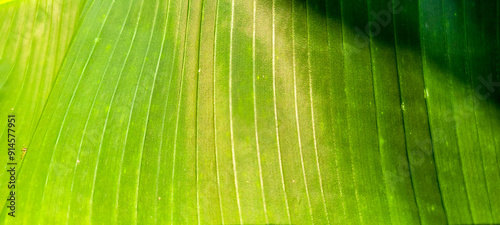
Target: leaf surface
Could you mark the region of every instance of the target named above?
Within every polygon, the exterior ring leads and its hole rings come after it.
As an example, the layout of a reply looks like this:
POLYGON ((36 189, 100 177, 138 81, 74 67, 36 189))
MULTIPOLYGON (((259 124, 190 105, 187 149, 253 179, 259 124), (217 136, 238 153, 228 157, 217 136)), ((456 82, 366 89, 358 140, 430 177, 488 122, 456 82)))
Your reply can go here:
MULTIPOLYGON (((500 106, 498 86, 500 68, 499 1, 468 1, 428 0, 400 2, 396 0, 259 0, 249 1, 227 0, 125 0, 59 1, 31 0, 0 4, 0 31, 7 41, 0 43, 0 92, 2 114, 14 113, 19 119, 18 153, 22 143, 29 148, 17 178, 16 218, 9 217, 4 207, 5 224, 113 224, 118 223, 163 224, 416 224, 499 223, 500 153, 500 106)), ((8 174, 2 171, 2 180, 8 180, 8 174)))

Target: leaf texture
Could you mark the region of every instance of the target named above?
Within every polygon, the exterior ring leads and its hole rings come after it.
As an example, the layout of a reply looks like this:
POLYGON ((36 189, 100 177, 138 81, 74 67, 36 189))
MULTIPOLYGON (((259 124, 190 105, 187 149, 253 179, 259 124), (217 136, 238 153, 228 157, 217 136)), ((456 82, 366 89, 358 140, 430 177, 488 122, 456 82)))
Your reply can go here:
MULTIPOLYGON (((0 5, 0 31, 7 41, 0 43, 0 84, 2 113, 15 113, 21 120, 18 130, 23 133, 18 142, 29 146, 18 177, 16 218, 9 218, 3 210, 4 224, 360 224, 445 224, 500 223, 500 205, 497 193, 500 188, 500 106, 498 86, 500 70, 500 1, 399 0, 256 0, 250 1, 228 0, 93 0, 87 1, 25 0, 0 5)), ((8 174, 2 171, 2 180, 8 180, 8 174)))

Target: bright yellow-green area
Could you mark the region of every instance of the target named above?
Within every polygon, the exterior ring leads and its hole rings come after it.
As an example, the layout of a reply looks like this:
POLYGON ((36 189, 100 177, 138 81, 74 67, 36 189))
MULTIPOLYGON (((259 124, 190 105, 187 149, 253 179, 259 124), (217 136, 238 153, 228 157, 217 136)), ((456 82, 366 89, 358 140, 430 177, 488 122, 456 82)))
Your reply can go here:
MULTIPOLYGON (((7 121, 7 115, 15 115, 15 124, 14 131, 10 133, 15 135, 15 160, 18 180, 24 164, 32 153, 38 151, 31 148, 31 141, 48 97, 51 91, 64 57, 67 51, 76 28, 83 1, 66 1, 60 0, 48 1, 24 0, 22 1, 12 1, 7 4, 0 4, 0 117, 7 121), (22 150, 24 147, 28 149, 23 161, 21 161, 22 150)), ((2 125, 0 135, 4 148, 4 157, 0 157, 0 178, 1 188, 0 197, 6 199, 10 191, 7 186, 10 176, 6 171, 8 167, 7 162, 11 162, 7 156, 7 126, 2 125)), ((16 200, 19 205, 28 196, 19 191, 24 184, 16 183, 16 200)), ((7 207, 2 207, 1 219, 5 220, 7 214, 7 207)), ((16 217, 16 223, 21 223, 20 218, 16 217)))
POLYGON ((0 0, 0 4, 8 3, 9 2, 14 1, 12 0, 0 0))

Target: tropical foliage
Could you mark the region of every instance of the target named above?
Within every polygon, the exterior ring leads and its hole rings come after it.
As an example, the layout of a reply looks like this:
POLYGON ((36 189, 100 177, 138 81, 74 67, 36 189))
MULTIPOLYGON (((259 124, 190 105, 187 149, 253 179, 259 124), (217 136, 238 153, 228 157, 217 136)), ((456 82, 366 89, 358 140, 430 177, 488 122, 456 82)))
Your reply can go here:
MULTIPOLYGON (((0 0, 0 118, 16 114, 16 218, 7 215, 9 208, 3 207, 0 220, 6 224, 400 224, 447 224, 500 223, 500 1, 407 0, 97 0, 0 0), (22 147, 27 148, 25 157, 20 157, 22 147)), ((9 175, 7 171, 7 153, 0 156, 2 197, 7 200, 9 175)), ((6 143, 8 126, 4 127, 1 141, 6 143)))

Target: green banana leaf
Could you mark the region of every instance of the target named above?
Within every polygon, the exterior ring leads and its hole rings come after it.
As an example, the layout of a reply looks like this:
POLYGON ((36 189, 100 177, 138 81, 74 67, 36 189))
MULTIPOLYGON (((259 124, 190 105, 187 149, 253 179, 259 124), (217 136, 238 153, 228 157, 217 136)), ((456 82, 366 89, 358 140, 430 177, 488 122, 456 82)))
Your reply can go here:
POLYGON ((6 199, 0 219, 3 224, 485 224, 500 223, 500 15, 500 0, 456 0, 120 0, 0 0, 0 111, 3 122, 0 182, 2 187, 0 197, 6 199), (8 158, 10 133, 15 130, 15 160, 8 158), (15 115, 15 128, 8 124, 8 115, 15 115), (7 185, 14 179, 16 188, 7 185))

